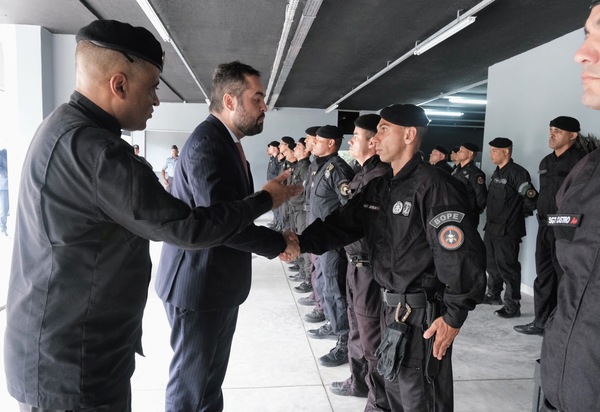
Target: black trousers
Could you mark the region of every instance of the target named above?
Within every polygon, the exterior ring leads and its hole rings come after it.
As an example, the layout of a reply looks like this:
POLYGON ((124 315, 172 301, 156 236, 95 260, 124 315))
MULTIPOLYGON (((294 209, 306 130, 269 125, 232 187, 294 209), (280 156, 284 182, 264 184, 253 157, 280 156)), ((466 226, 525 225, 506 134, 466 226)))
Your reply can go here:
POLYGON ((348 381, 354 392, 368 392, 367 404, 364 412, 386 411, 390 410, 385 390, 384 378, 377 371, 378 358, 375 353, 381 341, 380 315, 382 303, 380 287, 373 279, 373 275, 369 267, 358 267, 350 261, 347 268, 346 292, 347 296, 349 326, 348 353, 351 375, 348 381))
POLYGON ((562 277, 563 272, 556 258, 556 251, 554 231, 551 227, 544 225, 540 225, 537 232, 535 259, 537 276, 534 282, 534 303, 535 317, 534 322, 535 326, 544 328, 550 314, 557 305, 557 298, 558 286, 562 277))
POLYGON ((512 308, 520 306, 521 292, 520 294, 521 278, 521 266, 519 260, 520 238, 488 236, 487 232, 484 236, 484 241, 486 249, 488 280, 488 293, 499 297, 503 289, 503 283, 507 285, 504 297, 505 306, 512 308))
MULTIPOLYGON (((453 381, 451 357, 452 353, 452 345, 448 349, 446 354, 439 363, 439 370, 432 382, 428 382, 424 372, 425 368, 426 344, 423 334, 425 330, 425 308, 414 309, 406 322, 410 326, 409 337, 405 357, 398 376, 392 381, 385 379, 386 393, 392 412, 453 412, 453 381)), ((382 330, 394 321, 395 313, 395 308, 384 306, 382 318, 382 330)))

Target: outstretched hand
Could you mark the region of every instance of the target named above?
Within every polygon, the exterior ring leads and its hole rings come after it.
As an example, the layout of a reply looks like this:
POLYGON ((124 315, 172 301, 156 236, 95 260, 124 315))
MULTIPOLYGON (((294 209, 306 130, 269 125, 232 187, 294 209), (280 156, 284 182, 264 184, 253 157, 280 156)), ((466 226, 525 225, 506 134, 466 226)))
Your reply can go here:
POLYGON ((298 238, 296 234, 292 232, 286 231, 283 235, 286 242, 287 246, 284 252, 279 255, 279 258, 283 261, 288 263, 292 261, 298 257, 300 253, 300 249, 299 242, 298 238))
POLYGON ((444 321, 443 317, 438 317, 427 330, 423 334, 424 339, 431 339, 435 334, 435 340, 433 348, 433 356, 439 360, 442 360, 443 356, 445 356, 447 350, 453 342, 461 329, 451 327, 444 321))
POLYGON ((271 195, 273 203, 272 208, 273 210, 290 199, 302 193, 303 189, 303 185, 286 185, 282 183, 290 176, 291 172, 290 170, 286 170, 275 178, 266 183, 262 190, 266 191, 271 195))

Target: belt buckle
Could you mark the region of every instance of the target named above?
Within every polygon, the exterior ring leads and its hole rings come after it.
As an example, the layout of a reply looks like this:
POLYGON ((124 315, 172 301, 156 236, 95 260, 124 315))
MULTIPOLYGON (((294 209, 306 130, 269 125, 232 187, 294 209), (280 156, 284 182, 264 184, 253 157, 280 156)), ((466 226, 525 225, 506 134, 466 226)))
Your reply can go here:
POLYGON ((355 265, 357 267, 363 267, 363 263, 361 262, 356 262, 355 265))

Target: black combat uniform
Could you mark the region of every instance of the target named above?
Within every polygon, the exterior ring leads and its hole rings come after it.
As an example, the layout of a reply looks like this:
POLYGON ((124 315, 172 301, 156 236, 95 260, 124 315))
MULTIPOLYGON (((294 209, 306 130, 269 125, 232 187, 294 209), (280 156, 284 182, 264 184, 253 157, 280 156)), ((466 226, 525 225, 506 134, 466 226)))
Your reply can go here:
POLYGON ((504 305, 507 312, 512 313, 520 308, 521 265, 518 259, 521 238, 526 235, 525 222, 525 217, 533 214, 537 197, 537 192, 533 186, 528 171, 510 159, 508 163, 502 168, 497 167, 493 173, 488 191, 487 210, 487 219, 484 240, 486 246, 488 281, 488 294, 498 299, 503 289, 503 283, 507 284, 504 298, 504 305))
POLYGON ((453 172, 453 168, 448 164, 446 160, 442 160, 438 162, 434 164, 434 166, 439 168, 444 171, 450 174, 453 172))
POLYGON ((537 202, 537 216, 539 224, 536 242, 536 250, 535 259, 537 276, 534 282, 534 297, 535 313, 534 326, 544 328, 550 314, 556 306, 557 290, 563 272, 556 258, 555 236, 553 228, 547 224, 549 215, 556 213, 557 209, 555 197, 564 180, 571 170, 586 154, 574 145, 557 157, 554 152, 541 159, 539 167, 540 190, 537 202))
POLYGON ((546 325, 541 356, 541 378, 544 395, 553 407, 561 411, 597 411, 600 403, 598 378, 600 374, 600 352, 598 343, 600 339, 600 261, 597 256, 600 249, 600 151, 596 150, 585 157, 575 166, 565 180, 556 197, 558 210, 556 214, 548 216, 548 224, 553 228, 556 239, 556 249, 557 257, 564 274, 558 288, 558 302, 546 325))
POLYGON ((487 199, 486 176, 484 172, 475 165, 473 160, 464 166, 458 166, 453 170, 451 174, 465 185, 473 213, 475 225, 479 225, 479 216, 486 208, 487 199))
MULTIPOLYGON (((367 239, 363 238, 345 247, 348 259, 348 263, 346 275, 346 291, 349 323, 348 356, 350 365, 351 377, 344 383, 351 388, 352 393, 363 393, 368 392, 367 410, 388 410, 388 403, 385 393, 385 385, 383 377, 377 371, 377 364, 378 358, 375 353, 381 341, 380 318, 382 300, 379 283, 375 282, 369 259, 367 239)), ((350 190, 350 198, 357 196, 366 184, 373 179, 388 173, 390 169, 389 164, 380 161, 379 156, 375 155, 366 161, 349 184, 350 190)))
POLYGON ((436 305, 447 324, 460 329, 470 310, 483 299, 485 287, 485 264, 483 244, 472 219, 467 215, 471 212, 463 185, 444 172, 422 161, 418 152, 394 177, 391 173, 373 180, 346 205, 323 221, 317 221, 308 227, 300 237, 301 250, 319 253, 366 237, 369 248, 369 258, 375 279, 383 288, 382 329, 395 322, 395 313, 399 303, 407 302, 413 309, 406 322, 411 326, 408 347, 398 376, 393 381, 385 380, 386 392, 392 410, 426 411, 432 409, 435 401, 435 410, 448 411, 453 409, 453 390, 450 346, 442 361, 433 360, 430 354, 433 339, 425 341, 422 335, 433 319, 436 305), (437 366, 437 373, 426 367, 432 365, 437 366), (433 385, 427 385, 426 374, 430 377, 433 385), (427 320, 426 311, 432 316, 427 320))

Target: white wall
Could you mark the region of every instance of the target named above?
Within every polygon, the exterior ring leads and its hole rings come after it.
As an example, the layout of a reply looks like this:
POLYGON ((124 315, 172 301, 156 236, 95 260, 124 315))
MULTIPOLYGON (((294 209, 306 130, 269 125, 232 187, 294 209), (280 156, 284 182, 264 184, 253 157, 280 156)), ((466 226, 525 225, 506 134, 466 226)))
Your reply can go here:
MULTIPOLYGON (((259 135, 243 137, 242 142, 247 159, 251 163, 251 167, 256 189, 260 188, 266 181, 266 169, 268 158, 266 153, 267 145, 270 141, 275 140, 279 141, 281 137, 287 135, 292 136, 295 140, 305 136, 304 130, 310 126, 330 124, 337 124, 337 112, 326 114, 322 109, 291 109, 279 109, 266 113, 263 132, 259 135)), ((146 131, 151 132, 152 136, 156 136, 164 132, 165 141, 161 156, 162 162, 169 155, 172 138, 171 132, 180 131, 191 133, 199 123, 203 121, 208 115, 208 106, 204 104, 183 104, 165 103, 156 108, 152 118, 148 122, 146 131)), ((149 161, 153 164, 154 170, 159 170, 162 164, 155 164, 149 156, 149 161)), ((152 159, 154 159, 156 147, 146 147, 152 150, 152 159)), ((143 139, 137 137, 136 142, 143 139)))
MULTIPOLYGON (((573 59, 574 54, 583 41, 583 31, 579 29, 558 39, 495 65, 489 68, 487 105, 484 137, 483 160, 483 169, 489 179, 495 167, 489 160, 489 141, 499 136, 508 137, 514 142, 513 159, 529 171, 535 186, 539 189, 539 177, 537 172, 541 159, 551 151, 548 146, 548 137, 549 121, 558 116, 565 115, 577 118, 580 121, 584 135, 590 132, 600 137, 600 114, 581 105, 582 89, 580 79, 581 68, 573 59)), ((535 277, 535 263, 534 259, 537 222, 533 216, 527 219, 527 235, 523 240, 520 257, 523 283, 531 286, 535 277)))

